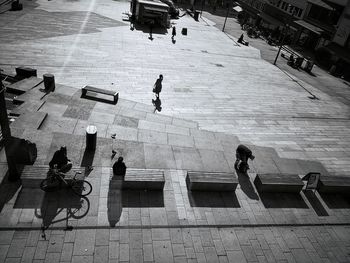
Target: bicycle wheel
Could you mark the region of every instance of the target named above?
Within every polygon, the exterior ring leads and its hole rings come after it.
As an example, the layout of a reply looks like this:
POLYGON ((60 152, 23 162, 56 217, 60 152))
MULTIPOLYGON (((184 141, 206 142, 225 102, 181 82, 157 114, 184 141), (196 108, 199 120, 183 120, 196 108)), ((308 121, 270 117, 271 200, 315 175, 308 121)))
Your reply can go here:
POLYGON ((80 196, 86 196, 90 194, 92 190, 92 185, 88 182, 84 180, 77 180, 72 184, 72 188, 73 192, 80 196))
POLYGON ((88 198, 85 197, 83 195, 79 201, 79 205, 78 203, 76 207, 73 207, 69 208, 69 212, 72 217, 72 218, 76 219, 80 219, 86 216, 90 208, 90 203, 88 199, 88 198))
POLYGON ((57 178, 53 177, 49 177, 45 179, 40 183, 40 187, 43 191, 47 192, 50 192, 55 191, 60 187, 61 183, 57 178))

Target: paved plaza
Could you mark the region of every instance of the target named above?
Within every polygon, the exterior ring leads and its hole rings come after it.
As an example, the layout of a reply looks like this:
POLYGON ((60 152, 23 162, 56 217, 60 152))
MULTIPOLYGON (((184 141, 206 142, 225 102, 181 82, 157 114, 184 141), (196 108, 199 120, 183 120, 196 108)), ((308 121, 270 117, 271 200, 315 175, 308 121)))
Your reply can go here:
POLYGON ((75 167, 80 168, 93 187, 92 193, 85 198, 79 198, 66 189, 47 194, 37 186, 44 176, 23 177, 20 182, 7 182, 7 167, 4 149, 0 153, 0 262, 350 262, 350 202, 342 196, 329 196, 303 191, 298 195, 258 193, 253 182, 257 173, 293 173, 302 176, 311 171, 331 176, 350 176, 350 85, 315 67, 314 76, 287 68, 280 59, 277 67, 270 63, 273 52, 259 40, 253 40, 249 48, 238 44, 239 26, 233 17, 227 20, 226 34, 220 30, 224 17, 204 12, 198 23, 188 15, 172 21, 178 31, 173 43, 170 30, 156 29, 150 41, 148 27, 138 25, 133 29, 123 14, 129 10, 129 2, 102 0, 85 1, 43 0, 33 1, 23 0, 24 10, 0 14, 0 67, 7 72, 14 72, 17 66, 27 66, 37 69, 39 76, 9 85, 14 89, 25 89, 25 93, 15 98, 25 102, 11 111, 20 115, 11 125, 12 135, 37 143, 38 155, 35 166, 47 166, 55 151, 62 145, 67 145, 68 155, 75 167), (185 177, 188 170, 234 172, 235 148, 242 143, 248 145, 256 156, 247 175, 238 174, 239 184, 235 192, 191 192, 187 190, 185 177), (165 186, 163 191, 140 191, 122 190, 118 181, 111 183, 111 166, 121 154, 128 169, 147 169, 165 172, 165 186), (104 102, 104 97, 81 98, 81 88, 86 85, 119 92, 119 99, 116 105, 104 102), (159 74, 164 74, 163 89, 160 95, 163 111, 154 113, 152 87, 159 74), (86 150, 85 128, 92 124, 97 127, 97 147, 93 153, 86 150), (56 92, 45 94, 41 75, 46 73, 55 74, 56 92), (181 35, 181 28, 188 28, 188 35, 181 35), (91 172, 85 168, 89 165, 95 167, 91 172), (111 159, 112 149, 118 153, 111 159))

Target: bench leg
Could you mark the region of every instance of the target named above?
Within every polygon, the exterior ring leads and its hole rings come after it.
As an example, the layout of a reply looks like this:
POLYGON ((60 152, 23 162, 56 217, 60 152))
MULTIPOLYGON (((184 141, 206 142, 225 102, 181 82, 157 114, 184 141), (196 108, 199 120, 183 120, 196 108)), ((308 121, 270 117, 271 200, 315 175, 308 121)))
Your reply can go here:
POLYGON ((114 103, 116 104, 118 100, 119 94, 118 92, 118 94, 114 96, 114 103))

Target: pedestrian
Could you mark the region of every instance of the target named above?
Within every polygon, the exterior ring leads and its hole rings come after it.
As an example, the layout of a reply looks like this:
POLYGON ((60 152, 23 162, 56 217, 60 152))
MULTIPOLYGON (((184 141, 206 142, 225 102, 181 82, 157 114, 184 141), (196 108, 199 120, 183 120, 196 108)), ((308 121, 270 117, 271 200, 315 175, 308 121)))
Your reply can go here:
POLYGON ((151 20, 150 23, 150 34, 149 38, 152 42, 153 38, 153 34, 154 20, 151 20))
POLYGON ((72 163, 67 157, 67 150, 66 146, 62 146, 60 149, 55 152, 53 157, 51 161, 49 163, 50 168, 52 169, 56 169, 59 171, 57 172, 66 173, 72 168, 72 163))
POLYGON ((176 35, 176 28, 177 27, 173 26, 172 31, 172 38, 173 40, 176 35))
POLYGON ((162 85, 163 75, 159 75, 159 77, 156 81, 154 85, 153 91, 156 95, 157 98, 159 98, 159 93, 160 93, 162 89, 162 85))
POLYGON ((126 172, 126 168, 127 168, 124 162, 123 161, 123 157, 120 156, 116 162, 114 163, 113 168, 113 174, 119 176, 125 176, 126 172))
POLYGON ((243 41, 244 35, 245 34, 241 34, 241 35, 238 40, 237 42, 243 44, 243 43, 244 39, 243 41))
POLYGON ((244 173, 249 169, 248 160, 249 159, 254 160, 255 158, 255 157, 252 153, 252 152, 247 146, 243 145, 239 145, 236 150, 236 160, 234 165, 235 169, 239 171, 244 173))

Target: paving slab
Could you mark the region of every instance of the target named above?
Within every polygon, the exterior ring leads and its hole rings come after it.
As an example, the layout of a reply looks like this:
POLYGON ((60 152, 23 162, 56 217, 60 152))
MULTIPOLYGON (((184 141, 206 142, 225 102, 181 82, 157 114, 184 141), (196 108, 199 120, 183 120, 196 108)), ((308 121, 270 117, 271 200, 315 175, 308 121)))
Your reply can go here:
POLYGON ((9 84, 6 88, 13 92, 18 92, 23 93, 28 91, 34 88, 42 82, 43 82, 43 79, 40 79, 36 77, 30 77, 14 83, 10 85, 9 84))

